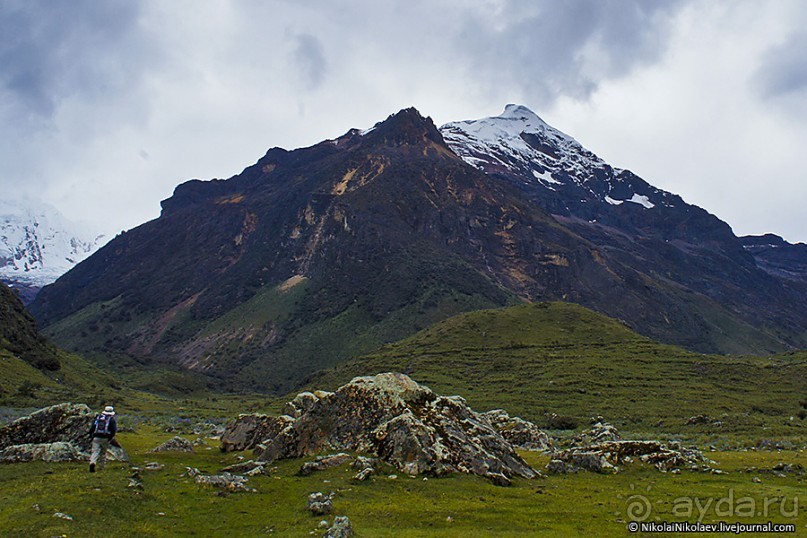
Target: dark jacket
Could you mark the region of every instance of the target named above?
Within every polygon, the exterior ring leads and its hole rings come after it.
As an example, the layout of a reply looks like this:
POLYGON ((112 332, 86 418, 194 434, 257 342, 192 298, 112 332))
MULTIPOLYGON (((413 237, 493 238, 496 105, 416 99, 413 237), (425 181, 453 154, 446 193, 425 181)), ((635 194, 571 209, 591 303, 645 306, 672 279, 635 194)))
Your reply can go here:
POLYGON ((96 432, 96 425, 99 418, 103 415, 97 415, 91 424, 89 434, 93 437, 112 439, 115 436, 117 429, 116 419, 114 415, 110 416, 108 427, 108 433, 96 432))

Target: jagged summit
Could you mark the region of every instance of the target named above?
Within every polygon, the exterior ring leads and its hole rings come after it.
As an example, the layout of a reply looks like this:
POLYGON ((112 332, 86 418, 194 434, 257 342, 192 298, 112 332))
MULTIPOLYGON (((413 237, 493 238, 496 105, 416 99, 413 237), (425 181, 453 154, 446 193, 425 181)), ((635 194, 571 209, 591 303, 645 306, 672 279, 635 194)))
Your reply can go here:
POLYGON ((40 287, 52 282, 88 256, 100 246, 104 236, 90 230, 88 226, 69 221, 55 208, 47 204, 32 200, 17 201, 0 200, 0 279, 15 288, 22 289, 30 288, 35 291, 40 287))

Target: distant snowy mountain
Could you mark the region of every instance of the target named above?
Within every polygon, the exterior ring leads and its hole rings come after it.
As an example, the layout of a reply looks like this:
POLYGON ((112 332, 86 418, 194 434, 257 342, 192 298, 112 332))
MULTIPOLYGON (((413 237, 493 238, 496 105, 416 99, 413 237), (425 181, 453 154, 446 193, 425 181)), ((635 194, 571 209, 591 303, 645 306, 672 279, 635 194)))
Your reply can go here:
POLYGON ((93 232, 89 226, 69 221, 55 208, 47 204, 31 201, 18 202, 3 200, 0 204, 0 279, 19 291, 26 303, 38 289, 54 281, 92 253, 103 244, 104 236, 93 232))
POLYGON ((540 198, 540 203, 554 214, 591 219, 603 216, 610 205, 649 209, 659 206, 673 207, 686 205, 679 197, 654 187, 628 170, 613 168, 570 136, 550 126, 528 108, 522 105, 508 104, 500 116, 449 123, 439 128, 445 140, 453 151, 469 164, 490 174, 506 177, 526 192, 540 198))

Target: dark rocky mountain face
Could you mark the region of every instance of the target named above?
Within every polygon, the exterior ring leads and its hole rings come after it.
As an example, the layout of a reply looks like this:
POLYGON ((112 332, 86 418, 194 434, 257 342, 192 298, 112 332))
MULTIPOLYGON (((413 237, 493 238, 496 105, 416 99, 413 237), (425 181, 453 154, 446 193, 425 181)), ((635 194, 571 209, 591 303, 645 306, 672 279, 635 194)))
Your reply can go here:
MULTIPOLYGON (((30 308, 59 343, 91 355, 166 361, 214 376, 232 386, 289 390, 309 373, 413 332, 458 312, 528 300, 565 300, 580 303, 621 319, 649 336, 703 350, 740 351, 777 349, 802 344, 797 335, 805 334, 805 313, 782 308, 796 293, 760 269, 723 222, 673 196, 654 189, 628 172, 601 166, 593 172, 602 187, 615 184, 601 210, 588 209, 595 204, 546 202, 537 187, 523 180, 525 171, 505 166, 483 171, 472 165, 450 136, 450 147, 429 119, 408 108, 365 132, 353 130, 339 138, 294 151, 273 148, 255 164, 229 180, 191 181, 178 186, 159 218, 119 236, 50 286, 44 288, 30 308)), ((523 138, 546 154, 568 152, 563 140, 523 138)), ((567 155, 574 170, 591 168, 590 163, 567 155)), ((601 194, 582 182, 568 189, 588 189, 591 201, 601 194)))
POLYGON ((740 240, 745 250, 753 256, 759 268, 787 284, 792 286, 807 285, 807 244, 801 243, 793 244, 789 243, 779 236, 772 234, 766 234, 759 236, 743 236, 740 240))
POLYGON ((0 281, 0 350, 5 350, 17 356, 32 365, 42 370, 57 370, 61 367, 56 351, 39 332, 35 321, 25 308, 22 302, 11 289, 0 281))

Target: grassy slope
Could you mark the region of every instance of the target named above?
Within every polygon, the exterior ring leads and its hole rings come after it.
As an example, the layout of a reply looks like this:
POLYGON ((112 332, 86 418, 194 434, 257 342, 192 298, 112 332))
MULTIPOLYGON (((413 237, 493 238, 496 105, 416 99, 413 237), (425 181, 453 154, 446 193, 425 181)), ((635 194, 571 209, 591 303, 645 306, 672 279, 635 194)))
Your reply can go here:
POLYGON ((807 352, 766 358, 710 356, 691 353, 676 347, 658 344, 633 332, 616 321, 572 304, 550 303, 468 313, 451 318, 402 341, 323 373, 311 382, 312 388, 333 388, 356 375, 368 375, 383 371, 404 371, 439 393, 463 394, 473 407, 481 410, 500 407, 542 424, 549 413, 574 416, 582 422, 598 414, 632 432, 706 435, 715 440, 744 437, 747 442, 766 437, 804 438, 807 427, 797 416, 807 390, 807 352), (684 426, 686 418, 705 413, 723 425, 684 426))
MULTIPOLYGON (((211 440, 194 454, 149 454, 148 450, 171 436, 152 426, 144 426, 136 433, 124 433, 119 436, 137 466, 153 460, 165 464, 164 471, 143 472, 143 493, 127 488, 129 472, 127 465, 112 462, 103 473, 87 474, 84 464, 25 464, 0 466, 0 535, 12 537, 49 536, 257 536, 261 535, 304 536, 315 530, 322 517, 311 516, 305 509, 307 494, 316 491, 335 491, 334 513, 351 517, 357 537, 410 536, 578 536, 591 533, 600 536, 624 536, 627 506, 634 495, 642 494, 651 502, 653 516, 665 521, 696 521, 698 516, 676 517, 671 513, 679 497, 696 496, 701 500, 750 497, 761 508, 765 499, 784 499, 785 515, 792 511, 793 499, 804 491, 806 477, 744 473, 746 467, 770 468, 778 462, 807 464, 803 452, 710 453, 727 475, 692 474, 668 475, 636 465, 615 476, 585 473, 532 480, 516 480, 513 488, 495 487, 482 478, 460 475, 426 480, 399 475, 395 481, 388 478, 391 469, 365 483, 355 484, 348 479, 355 473, 345 466, 304 477, 296 475, 302 460, 280 461, 273 476, 257 476, 248 483, 259 492, 220 496, 210 487, 198 485, 183 475, 186 465, 211 473, 237 460, 238 454, 220 454, 211 440), (71 515, 72 522, 53 517, 55 511, 71 515), (762 484, 752 483, 754 475, 762 477, 762 484)), ((749 523, 769 521, 797 524, 802 531, 807 523, 803 507, 796 518, 780 515, 780 504, 771 504, 766 517, 727 517, 716 515, 713 507, 707 510, 702 522, 727 520, 749 523)), ((548 459, 539 454, 524 454, 531 464, 540 468, 548 459)))

